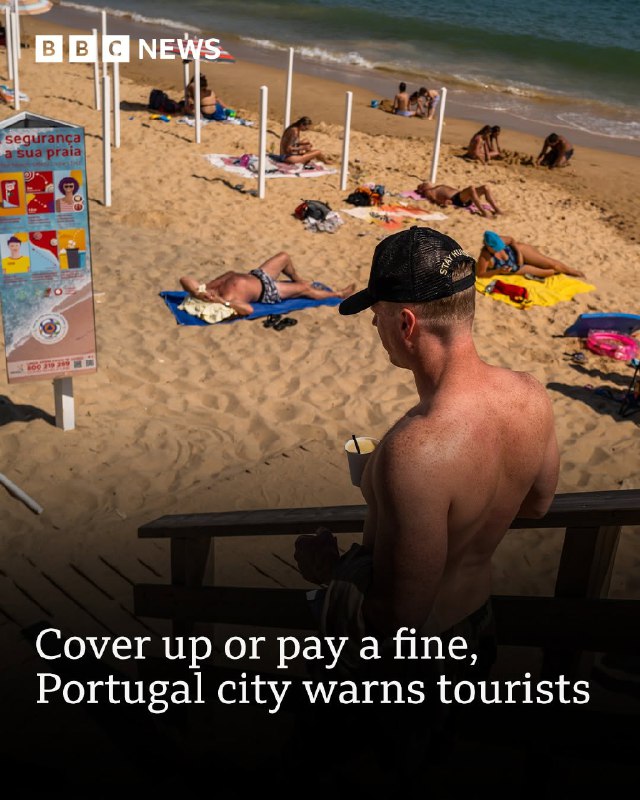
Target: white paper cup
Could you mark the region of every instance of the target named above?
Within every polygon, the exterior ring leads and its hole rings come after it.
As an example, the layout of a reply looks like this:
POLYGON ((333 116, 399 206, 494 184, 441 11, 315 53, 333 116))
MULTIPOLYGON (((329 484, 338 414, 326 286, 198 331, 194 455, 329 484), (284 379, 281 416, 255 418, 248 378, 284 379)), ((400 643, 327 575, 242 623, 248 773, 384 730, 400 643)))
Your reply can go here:
POLYGON ((345 442, 344 448, 347 455, 351 481, 354 486, 360 487, 362 475, 367 462, 373 452, 379 443, 379 440, 371 437, 363 436, 356 437, 361 453, 357 452, 354 440, 351 438, 345 442))

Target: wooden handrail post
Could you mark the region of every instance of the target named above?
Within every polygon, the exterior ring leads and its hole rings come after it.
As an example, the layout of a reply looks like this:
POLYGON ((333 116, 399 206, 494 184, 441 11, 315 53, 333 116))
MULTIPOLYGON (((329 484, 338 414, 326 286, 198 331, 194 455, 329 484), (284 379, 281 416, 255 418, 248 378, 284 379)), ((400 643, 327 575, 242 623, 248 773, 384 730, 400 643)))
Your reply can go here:
MULTIPOLYGON (((209 556, 211 540, 208 536, 189 539, 185 538, 175 538, 171 540, 171 582, 173 586, 196 588, 202 587, 206 567, 209 556)), ((173 619, 173 635, 186 637, 192 635, 194 626, 194 621, 190 619, 173 619)))

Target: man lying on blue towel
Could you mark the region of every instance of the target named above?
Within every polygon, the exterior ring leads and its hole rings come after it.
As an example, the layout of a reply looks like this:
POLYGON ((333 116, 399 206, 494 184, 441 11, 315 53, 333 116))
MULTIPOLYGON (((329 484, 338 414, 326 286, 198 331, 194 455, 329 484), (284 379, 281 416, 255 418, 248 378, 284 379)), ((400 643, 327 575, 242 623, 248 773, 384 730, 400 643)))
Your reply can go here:
POLYGON ((267 260, 259 267, 247 273, 229 271, 205 283, 201 283, 194 278, 186 276, 180 278, 181 285, 193 297, 199 300, 223 305, 232 312, 228 315, 246 316, 253 312, 252 302, 270 304, 277 303, 287 299, 300 297, 314 299, 337 298, 345 299, 355 291, 355 283, 338 291, 322 289, 303 279, 296 270, 289 255, 285 252, 280 252, 267 260), (282 272, 289 280, 277 280, 282 272))

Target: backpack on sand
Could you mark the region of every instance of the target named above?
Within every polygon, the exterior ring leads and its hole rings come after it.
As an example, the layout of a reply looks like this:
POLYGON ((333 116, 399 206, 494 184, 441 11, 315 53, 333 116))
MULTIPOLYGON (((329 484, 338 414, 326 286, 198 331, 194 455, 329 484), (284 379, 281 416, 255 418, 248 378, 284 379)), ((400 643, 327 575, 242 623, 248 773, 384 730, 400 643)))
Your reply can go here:
POLYGON ((331 209, 329 205, 320 201, 314 200, 305 200, 298 206, 296 208, 293 213, 297 219, 303 220, 309 217, 318 220, 323 221, 331 211, 331 209))

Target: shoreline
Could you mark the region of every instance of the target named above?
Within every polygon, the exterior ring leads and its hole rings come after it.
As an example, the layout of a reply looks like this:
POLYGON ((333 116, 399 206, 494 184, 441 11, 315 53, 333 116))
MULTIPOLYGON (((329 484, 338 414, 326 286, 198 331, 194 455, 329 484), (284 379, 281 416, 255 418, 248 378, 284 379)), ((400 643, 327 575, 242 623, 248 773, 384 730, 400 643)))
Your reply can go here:
MULTIPOLYGON (((532 135, 543 140, 552 128, 571 139, 573 144, 581 147, 640 157, 640 140, 620 138, 586 131, 559 121, 542 122, 532 118, 519 116, 506 110, 491 110, 480 105, 483 97, 491 96, 500 97, 500 92, 467 89, 450 91, 447 100, 447 120, 475 122, 478 128, 488 122, 499 125, 505 130, 532 135)), ((398 83, 401 79, 412 85, 411 75, 384 69, 365 70, 348 64, 332 65, 296 56, 294 64, 294 84, 297 76, 321 79, 351 89, 356 88, 370 95, 365 101, 368 106, 371 100, 392 96, 398 83)), ((285 71, 288 57, 286 50, 269 49, 250 45, 238 33, 217 31, 217 35, 239 61, 251 66, 272 68, 280 72, 285 71)), ((29 19, 29 32, 32 26, 40 31, 52 31, 54 26, 76 31, 89 30, 93 27, 100 27, 100 14, 66 6, 55 6, 45 17, 29 19)), ((183 34, 178 28, 137 21, 126 15, 108 15, 108 30, 113 34, 127 33, 133 37, 146 38, 161 31, 172 36, 183 34)), ((551 101, 537 101, 538 110, 542 111, 551 101)), ((122 65, 123 76, 127 66, 140 65, 133 60, 129 65, 122 65)), ((424 83, 425 79, 416 77, 414 81, 424 83)))

